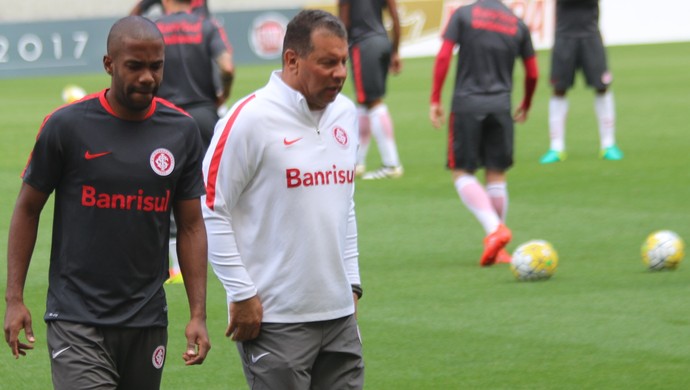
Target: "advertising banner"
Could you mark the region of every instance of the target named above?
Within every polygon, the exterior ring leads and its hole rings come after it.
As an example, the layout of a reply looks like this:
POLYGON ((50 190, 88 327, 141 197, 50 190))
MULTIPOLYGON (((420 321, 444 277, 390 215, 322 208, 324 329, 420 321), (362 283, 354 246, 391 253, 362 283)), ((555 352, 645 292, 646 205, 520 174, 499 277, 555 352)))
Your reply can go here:
MULTIPOLYGON (((106 51, 107 35, 111 26, 118 18, 101 18, 57 21, 44 21, 0 24, 0 78, 21 77, 63 74, 96 73, 103 71, 102 59, 106 51)), ((232 12, 221 12, 213 15, 224 28, 233 47, 233 53, 236 64, 247 64, 271 62, 279 62, 282 49, 282 41, 288 21, 298 12, 298 8, 273 10, 232 12)))

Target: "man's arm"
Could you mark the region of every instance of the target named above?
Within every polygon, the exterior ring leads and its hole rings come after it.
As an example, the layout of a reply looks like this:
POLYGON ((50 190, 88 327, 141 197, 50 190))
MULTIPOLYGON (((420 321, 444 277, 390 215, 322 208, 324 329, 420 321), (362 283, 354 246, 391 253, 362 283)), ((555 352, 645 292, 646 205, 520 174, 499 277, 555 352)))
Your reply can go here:
POLYGON ((351 6, 348 0, 338 0, 338 16, 341 20, 345 26, 349 34, 351 22, 350 13, 351 6))
POLYGON ((219 107, 224 104, 229 99, 235 71, 233 56, 233 48, 222 25, 216 19, 210 19, 213 28, 212 37, 208 43, 211 52, 220 74, 221 84, 221 90, 217 92, 217 106, 219 107))
MULTIPOLYGON (((347 274, 348 280, 351 286, 354 303, 354 313, 356 319, 357 317, 357 307, 359 299, 363 294, 363 290, 360 276, 358 258, 359 260, 358 243, 358 234, 354 200, 352 199, 350 203, 350 211, 348 217, 346 238, 344 252, 344 263, 347 274)), ((353 196, 354 194, 354 187, 353 189, 353 196)))
POLYGON ((190 308, 190 320, 185 331, 187 339, 187 349, 183 355, 187 365, 202 364, 211 347, 206 325, 206 297, 207 275, 207 244, 206 231, 201 212, 200 199, 194 199, 177 201, 174 206, 175 219, 177 226, 177 248, 179 260, 190 308))
POLYGON ((231 52, 226 51, 216 58, 216 62, 219 70, 222 87, 221 93, 218 97, 217 105, 220 106, 226 102, 230 98, 231 89, 234 78, 234 64, 231 52))
POLYGON ((387 0, 387 7, 393 24, 392 29, 392 45, 390 69, 393 74, 398 74, 402 69, 402 64, 399 53, 399 48, 401 36, 401 29, 399 17, 396 2, 395 0, 387 0))
POLYGON ((226 291, 230 321, 225 335, 236 341, 250 340, 259 334, 263 314, 263 310, 257 289, 245 266, 237 244, 231 213, 249 182, 253 179, 261 159, 256 157, 263 155, 263 147, 256 140, 257 134, 256 129, 262 127, 261 111, 247 108, 252 105, 256 95, 250 95, 232 107, 230 111, 217 125, 218 129, 211 142, 207 155, 212 157, 205 160, 203 169, 207 192, 202 209, 208 234, 209 260, 216 275, 226 291))
POLYGON ((525 68, 524 95, 522 102, 513 115, 515 121, 519 123, 526 121, 528 112, 530 108, 533 95, 536 88, 538 77, 538 68, 536 56, 532 56, 522 60, 525 68))
MULTIPOLYGON (((228 212, 236 201, 230 200, 230 205, 226 204, 222 207, 212 209, 207 205, 203 207, 205 223, 208 227, 209 251, 209 259, 216 275, 225 288, 229 305, 229 315, 230 321, 226 330, 225 335, 235 341, 245 341, 254 339, 259 335, 263 314, 263 307, 254 285, 241 259, 231 221, 231 217, 228 212)), ((223 184, 237 183, 237 180, 224 179, 223 184)), ((233 190, 222 191, 225 195, 233 192, 233 190)))
POLYGON ((129 15, 141 15, 147 12, 153 5, 157 4, 162 6, 162 1, 160 0, 140 0, 142 1, 138 1, 136 5, 131 9, 129 15))
POLYGON ((455 44, 452 40, 445 39, 436 57, 434 66, 432 90, 430 100, 430 112, 429 116, 433 126, 439 128, 443 121, 444 114, 441 105, 441 94, 443 85, 449 68, 455 44))
POLYGON ((34 336, 32 326, 31 314, 24 304, 23 293, 31 257, 36 243, 40 214, 50 194, 39 191, 24 182, 20 190, 10 224, 8 247, 7 284, 5 298, 6 302, 6 310, 4 324, 5 339, 16 359, 21 355, 26 355, 26 350, 33 349, 34 336), (23 328, 29 344, 19 342, 19 334, 23 328))
POLYGON ((142 14, 141 7, 141 3, 139 2, 130 10, 129 15, 132 16, 140 15, 142 14))

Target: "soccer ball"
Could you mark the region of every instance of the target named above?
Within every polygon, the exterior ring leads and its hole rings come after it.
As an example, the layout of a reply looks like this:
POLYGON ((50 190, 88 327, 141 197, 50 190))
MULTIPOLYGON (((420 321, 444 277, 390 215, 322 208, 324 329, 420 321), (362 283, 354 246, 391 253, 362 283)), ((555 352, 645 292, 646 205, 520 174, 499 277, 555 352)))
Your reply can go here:
POLYGON ((532 240, 519 245, 513 254, 510 267, 513 274, 518 280, 523 281, 545 280, 551 277, 554 273, 558 264, 558 254, 549 242, 542 240, 532 240))
POLYGON ((76 85, 68 85, 63 88, 61 97, 64 102, 68 104, 81 99, 87 94, 84 89, 76 85))
POLYGON ((676 269, 684 256, 684 242, 675 232, 668 230, 660 230, 652 233, 647 237, 642 246, 641 251, 643 261, 647 266, 649 270, 676 269))

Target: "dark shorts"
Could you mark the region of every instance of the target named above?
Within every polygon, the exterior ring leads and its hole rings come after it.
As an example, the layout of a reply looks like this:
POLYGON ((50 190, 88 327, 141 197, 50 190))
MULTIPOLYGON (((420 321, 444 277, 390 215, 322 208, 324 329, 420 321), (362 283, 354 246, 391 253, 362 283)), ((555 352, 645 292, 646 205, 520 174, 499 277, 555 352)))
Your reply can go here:
POLYGON ((256 390, 283 389, 312 389, 317 390, 340 389, 362 389, 364 380, 364 367, 361 342, 358 327, 354 315, 334 320, 294 324, 272 323, 263 323, 259 337, 250 341, 237 343, 238 349, 249 388, 256 390))
POLYGON ((110 390, 139 389, 159 389, 166 353, 167 329, 163 327, 140 328, 98 327, 63 321, 47 321, 47 335, 48 349, 51 361, 53 386, 57 390, 69 390, 90 388, 110 390))
POLYGON ((359 104, 369 103, 384 97, 386 92, 386 83, 391 57, 392 44, 386 36, 372 36, 350 46, 350 59, 352 67, 352 77, 354 82, 356 97, 359 104))
POLYGON ((461 111, 451 113, 449 124, 448 156, 447 167, 451 169, 460 169, 471 172, 483 167, 494 170, 505 171, 513 165, 514 124, 510 111, 494 113, 482 113, 461 111))
POLYGON ((588 85, 598 90, 602 90, 608 87, 612 80, 611 74, 608 68, 605 49, 600 35, 589 37, 556 37, 552 53, 551 76, 551 83, 554 89, 564 91, 573 86, 576 72, 581 69, 588 85))

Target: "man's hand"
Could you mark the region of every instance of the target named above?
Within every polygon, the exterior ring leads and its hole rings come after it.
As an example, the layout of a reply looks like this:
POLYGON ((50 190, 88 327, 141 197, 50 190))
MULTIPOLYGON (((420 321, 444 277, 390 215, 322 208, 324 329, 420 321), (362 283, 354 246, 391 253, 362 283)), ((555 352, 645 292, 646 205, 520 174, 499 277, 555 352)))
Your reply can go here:
POLYGON ((206 325, 204 320, 196 319, 191 319, 185 330, 185 334, 187 339, 187 346, 186 350, 183 354, 183 358, 185 361, 185 365, 199 365, 203 363, 211 347, 206 325))
POLYGON ((433 103, 430 105, 429 118, 432 124, 436 128, 440 128, 444 121, 444 115, 443 110, 439 103, 433 103))
POLYGON ((31 350, 35 341, 32 324, 31 314, 24 304, 20 302, 8 302, 5 315, 4 325, 5 339, 9 346, 15 359, 18 359, 20 355, 25 356, 27 350, 31 350), (23 343, 19 341, 19 334, 23 328, 28 343, 23 343))
POLYGON ((399 54, 398 53, 394 53, 391 55, 391 59, 389 67, 391 74, 396 75, 400 74, 402 70, 402 62, 399 54))
POLYGON ((526 122, 528 109, 525 108, 524 104, 521 104, 516 110, 513 116, 514 121, 517 123, 521 123, 526 122))
POLYGON ((353 297, 355 310, 354 315, 355 319, 357 319, 357 310, 358 302, 359 298, 358 295, 353 293, 353 297))
POLYGON ((263 316, 263 308, 258 295, 246 300, 238 302, 232 302, 230 305, 230 322, 225 335, 235 341, 244 341, 251 340, 259 336, 261 324, 263 316))

